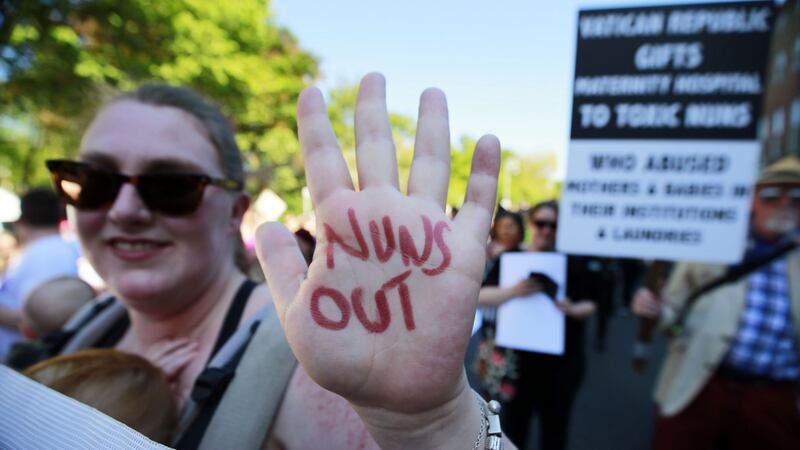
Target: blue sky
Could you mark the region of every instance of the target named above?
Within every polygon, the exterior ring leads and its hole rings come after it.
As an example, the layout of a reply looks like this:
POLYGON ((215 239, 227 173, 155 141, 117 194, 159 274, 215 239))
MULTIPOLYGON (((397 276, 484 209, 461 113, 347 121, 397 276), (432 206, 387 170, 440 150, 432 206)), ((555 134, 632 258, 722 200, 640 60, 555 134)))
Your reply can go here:
POLYGON ((387 95, 390 110, 416 117, 418 96, 425 87, 435 86, 444 90, 448 98, 453 140, 465 134, 476 138, 485 133, 497 134, 505 148, 521 153, 555 151, 563 167, 567 145, 578 9, 659 4, 697 3, 692 1, 604 0, 506 0, 486 1, 464 0, 410 0, 388 1, 346 0, 331 1, 293 0, 271 0, 277 21, 291 30, 304 48, 319 57, 324 78, 320 85, 322 89, 346 83, 355 83, 368 71, 381 71, 387 78, 387 95))

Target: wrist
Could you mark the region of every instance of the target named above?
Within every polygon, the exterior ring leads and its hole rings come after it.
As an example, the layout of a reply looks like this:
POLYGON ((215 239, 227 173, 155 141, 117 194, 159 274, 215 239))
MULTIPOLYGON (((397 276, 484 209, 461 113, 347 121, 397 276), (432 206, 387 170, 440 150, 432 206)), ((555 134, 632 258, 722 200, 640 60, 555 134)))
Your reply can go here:
POLYGON ((433 409, 421 412, 405 413, 355 405, 352 406, 364 422, 372 436, 382 449, 387 450, 395 449, 422 448, 451 449, 455 450, 472 449, 481 431, 483 431, 483 437, 477 448, 483 450, 485 445, 486 425, 481 410, 474 393, 466 382, 466 377, 463 373, 458 383, 459 387, 453 397, 433 409))

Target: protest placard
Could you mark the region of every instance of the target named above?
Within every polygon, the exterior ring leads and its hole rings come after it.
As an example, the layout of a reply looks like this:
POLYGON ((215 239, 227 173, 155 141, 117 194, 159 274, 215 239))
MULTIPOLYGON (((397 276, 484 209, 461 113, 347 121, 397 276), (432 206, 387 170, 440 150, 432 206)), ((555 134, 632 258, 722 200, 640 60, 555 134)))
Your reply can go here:
POLYGON ((745 248, 752 188, 758 172, 760 147, 757 137, 772 16, 771 2, 743 2, 594 10, 584 10, 579 13, 570 145, 562 198, 557 248, 564 253, 729 263, 740 260, 745 248))
POLYGON ((506 252, 500 258, 499 287, 510 287, 527 278, 534 278, 542 284, 543 291, 526 296, 513 299, 498 307, 497 316, 496 343, 500 346, 522 350, 554 354, 563 354, 564 350, 565 319, 563 313, 556 308, 555 304, 566 296, 566 255, 552 252, 506 252))

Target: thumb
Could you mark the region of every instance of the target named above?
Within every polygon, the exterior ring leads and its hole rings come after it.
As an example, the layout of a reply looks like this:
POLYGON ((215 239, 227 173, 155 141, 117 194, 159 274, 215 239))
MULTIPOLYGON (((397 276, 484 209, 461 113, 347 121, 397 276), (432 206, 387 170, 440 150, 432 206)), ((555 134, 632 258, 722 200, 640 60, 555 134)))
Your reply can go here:
POLYGON ((261 224, 256 233, 256 250, 259 262, 266 277, 281 323, 283 323, 285 311, 288 306, 295 297, 306 275, 307 265, 294 237, 285 226, 276 222, 261 224))

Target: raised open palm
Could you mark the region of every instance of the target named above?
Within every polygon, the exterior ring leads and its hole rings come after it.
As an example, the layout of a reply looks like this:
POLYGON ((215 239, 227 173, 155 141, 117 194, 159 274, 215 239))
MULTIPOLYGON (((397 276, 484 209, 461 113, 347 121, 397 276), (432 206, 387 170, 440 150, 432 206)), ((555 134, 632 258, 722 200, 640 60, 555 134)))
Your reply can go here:
POLYGON ((362 79, 355 114, 357 164, 360 190, 356 192, 335 137, 320 92, 312 87, 301 94, 298 104, 299 133, 309 187, 316 210, 318 246, 308 271, 292 235, 280 224, 266 224, 259 230, 259 254, 289 343, 302 366, 317 383, 347 399, 358 408, 375 408, 389 413, 420 414, 435 409, 461 394, 466 385, 463 364, 485 261, 485 244, 494 205, 499 164, 499 141, 489 135, 479 140, 475 151, 466 200, 454 221, 444 214, 450 170, 450 150, 448 116, 445 95, 436 89, 426 90, 421 96, 414 158, 406 195, 399 191, 396 158, 385 102, 385 82, 381 75, 371 74, 362 79))

